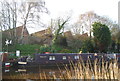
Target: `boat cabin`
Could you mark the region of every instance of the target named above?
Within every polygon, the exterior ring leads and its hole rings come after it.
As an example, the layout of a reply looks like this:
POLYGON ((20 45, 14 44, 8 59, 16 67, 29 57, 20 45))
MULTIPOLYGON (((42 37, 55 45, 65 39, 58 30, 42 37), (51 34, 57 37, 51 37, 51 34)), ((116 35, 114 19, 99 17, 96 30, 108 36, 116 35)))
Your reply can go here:
POLYGON ((39 64, 60 64, 61 63, 66 64, 71 62, 69 61, 76 62, 80 60, 84 61, 85 63, 88 59, 89 58, 91 60, 96 60, 94 59, 98 57, 98 56, 94 54, 90 53, 90 54, 85 53, 87 54, 72 53, 52 53, 48 54, 35 54, 35 56, 34 61, 39 64))

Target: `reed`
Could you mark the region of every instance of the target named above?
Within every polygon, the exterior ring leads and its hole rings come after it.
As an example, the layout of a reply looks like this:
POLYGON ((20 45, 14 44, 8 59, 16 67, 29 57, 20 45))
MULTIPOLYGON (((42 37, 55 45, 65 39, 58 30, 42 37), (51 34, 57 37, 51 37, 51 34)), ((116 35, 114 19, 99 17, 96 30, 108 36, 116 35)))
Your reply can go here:
POLYGON ((72 77, 74 76, 76 80, 77 79, 118 79, 119 71, 117 60, 113 60, 113 61, 109 63, 104 61, 103 59, 101 63, 97 58, 94 62, 93 64, 89 59, 86 64, 82 62, 82 64, 80 61, 76 67, 75 64, 73 68, 71 68, 71 73, 73 74, 75 74, 71 76, 70 79, 75 79, 72 77))
POLYGON ((52 79, 50 80, 57 79, 90 79, 88 80, 92 79, 90 80, 95 79, 103 79, 108 80, 106 79, 112 80, 116 80, 116 79, 120 80, 120 69, 118 68, 118 64, 117 60, 112 60, 114 61, 108 62, 104 61, 104 59, 100 61, 99 59, 94 60, 94 62, 91 62, 91 60, 87 60, 85 64, 82 59, 82 58, 76 63, 72 63, 74 62, 70 61, 70 65, 69 67, 64 65, 64 70, 58 67, 59 71, 59 77, 58 74, 54 73, 51 73, 51 75, 46 74, 45 72, 37 74, 22 74, 15 76, 11 76, 11 79, 29 79, 27 78, 34 79, 45 79, 43 80, 52 79))
POLYGON ((105 60, 103 58, 101 63, 101 61, 97 59, 93 62, 92 63, 89 59, 85 64, 82 59, 77 62, 79 63, 74 64, 71 60, 70 65, 70 67, 64 66, 65 71, 64 74, 60 68, 59 67, 60 75, 58 78, 55 74, 52 74, 54 75, 46 79, 58 79, 56 78, 65 79, 102 79, 109 80, 107 79, 111 80, 115 80, 119 79, 120 81, 119 76, 120 78, 120 71, 118 67, 118 63, 117 60, 114 60, 110 62, 103 61, 105 60))

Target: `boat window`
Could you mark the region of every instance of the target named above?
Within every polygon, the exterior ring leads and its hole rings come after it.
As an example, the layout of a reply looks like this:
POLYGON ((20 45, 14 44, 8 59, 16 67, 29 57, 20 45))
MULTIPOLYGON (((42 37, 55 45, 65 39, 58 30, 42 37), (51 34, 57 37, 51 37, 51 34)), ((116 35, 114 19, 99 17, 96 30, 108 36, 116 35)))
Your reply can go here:
POLYGON ((66 60, 66 56, 63 56, 63 60, 66 60))
POLYGON ((92 55, 88 55, 88 58, 92 58, 92 55))
POLYGON ((74 59, 79 59, 79 56, 74 56, 74 59))
POLYGON ((49 60, 55 60, 55 56, 49 56, 49 60))
POLYGON ((48 56, 40 56, 40 58, 46 58, 48 56))

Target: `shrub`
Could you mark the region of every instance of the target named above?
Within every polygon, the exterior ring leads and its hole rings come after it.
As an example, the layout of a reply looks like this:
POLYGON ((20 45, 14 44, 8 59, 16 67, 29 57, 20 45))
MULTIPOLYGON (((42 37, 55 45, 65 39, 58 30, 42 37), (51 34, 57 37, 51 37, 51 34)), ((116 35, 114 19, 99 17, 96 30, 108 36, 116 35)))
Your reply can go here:
POLYGON ((86 53, 87 52, 94 52, 94 48, 93 41, 89 39, 89 40, 84 41, 82 47, 82 52, 86 53))
POLYGON ((63 49, 59 52, 62 53, 72 53, 72 51, 68 49, 63 49))
POLYGON ((50 52, 51 52, 51 46, 45 45, 43 47, 42 45, 39 49, 39 53, 50 52))
POLYGON ((57 39, 54 44, 56 45, 63 46, 67 46, 67 42, 66 37, 65 37, 61 35, 57 38, 57 39))

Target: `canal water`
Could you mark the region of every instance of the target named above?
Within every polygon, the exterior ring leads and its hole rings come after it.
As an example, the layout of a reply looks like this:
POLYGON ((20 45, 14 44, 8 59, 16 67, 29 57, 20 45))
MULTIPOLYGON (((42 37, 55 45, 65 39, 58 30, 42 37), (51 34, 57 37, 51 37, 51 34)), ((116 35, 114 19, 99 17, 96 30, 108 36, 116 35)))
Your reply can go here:
POLYGON ((51 77, 49 76, 53 77, 55 75, 56 78, 60 78, 60 75, 61 73, 64 74, 66 73, 66 71, 64 67, 50 67, 44 66, 46 67, 30 67, 24 68, 26 67, 16 68, 17 67, 9 68, 2 68, 2 78, 5 79, 41 79, 42 75, 44 78, 46 75, 46 79, 49 79, 51 77), (47 77, 48 75, 49 77, 47 77))

